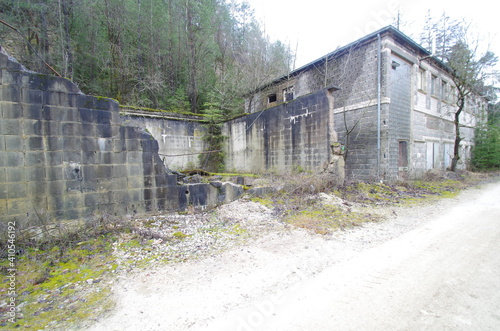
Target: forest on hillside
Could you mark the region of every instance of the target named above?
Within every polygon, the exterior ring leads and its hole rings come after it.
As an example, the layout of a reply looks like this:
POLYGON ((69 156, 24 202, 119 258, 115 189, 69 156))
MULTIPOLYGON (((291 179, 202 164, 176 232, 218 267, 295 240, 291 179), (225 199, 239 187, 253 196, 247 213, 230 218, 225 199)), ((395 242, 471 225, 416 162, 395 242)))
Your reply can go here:
POLYGON ((59 74, 74 81, 84 93, 114 98, 124 105, 200 113, 205 108, 218 107, 226 115, 233 115, 243 111, 242 95, 275 78, 286 74, 289 70, 293 55, 288 46, 278 41, 271 41, 259 25, 249 4, 228 0, 0 0, 0 45, 27 68, 38 72, 54 74, 44 63, 49 64, 59 74))

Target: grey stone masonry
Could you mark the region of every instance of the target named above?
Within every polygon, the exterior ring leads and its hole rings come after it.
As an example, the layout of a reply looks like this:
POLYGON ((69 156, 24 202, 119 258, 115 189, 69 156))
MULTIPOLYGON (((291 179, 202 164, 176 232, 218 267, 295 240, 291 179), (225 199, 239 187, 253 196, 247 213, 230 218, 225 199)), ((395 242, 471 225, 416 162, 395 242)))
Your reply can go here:
POLYGON ((204 203, 218 203, 218 195, 224 193, 217 189, 199 189, 178 185, 176 175, 169 175, 158 153, 158 143, 146 129, 127 125, 120 116, 118 103, 111 99, 88 96, 81 93, 75 84, 65 79, 31 72, 4 53, 0 53, 0 205, 1 225, 9 221, 16 221, 21 229, 58 220, 80 220, 102 214, 121 215, 156 211, 185 210, 189 204, 205 208, 204 203))
MULTIPOLYGON (((247 112, 254 113, 307 96, 328 87, 337 87, 332 95, 334 102, 334 128, 339 143, 344 146, 345 175, 352 180, 398 180, 410 178, 420 178, 429 170, 446 171, 452 162, 455 137, 454 114, 457 108, 457 98, 451 70, 441 61, 394 27, 388 26, 363 37, 279 78, 246 95, 245 105, 247 112)), ((458 168, 463 169, 467 167, 474 144, 474 129, 486 112, 487 99, 478 95, 470 95, 465 111, 460 116, 460 137, 458 168)), ((256 157, 256 146, 248 146, 247 150, 254 151, 251 157, 256 157)), ((242 129, 233 128, 233 134, 242 129)), ((303 131, 302 135, 308 135, 310 131, 303 131)), ((278 146, 279 151, 287 147, 278 146)))

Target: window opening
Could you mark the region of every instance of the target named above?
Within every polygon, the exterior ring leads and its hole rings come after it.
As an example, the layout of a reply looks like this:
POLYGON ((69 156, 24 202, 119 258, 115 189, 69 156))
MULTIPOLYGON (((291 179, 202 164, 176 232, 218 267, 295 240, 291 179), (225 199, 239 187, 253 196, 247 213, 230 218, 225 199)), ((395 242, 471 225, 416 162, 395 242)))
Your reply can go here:
POLYGON ((268 103, 272 103, 277 101, 277 95, 275 94, 270 94, 268 97, 268 103))
POLYGON ((418 87, 420 90, 425 92, 426 90, 426 78, 425 80, 426 75, 426 71, 423 69, 419 69, 418 83, 418 87))
POLYGON ((446 82, 444 81, 442 81, 441 86, 441 97, 443 101, 448 101, 448 86, 446 82))
POLYGON ((294 99, 294 88, 292 85, 291 87, 285 88, 283 91, 283 96, 284 102, 290 101, 294 99))
POLYGON ((398 163, 399 169, 400 171, 404 171, 407 170, 408 164, 408 146, 407 141, 399 141, 399 158, 398 163))
POLYGON ((437 91, 436 92, 437 86, 436 87, 437 82, 437 76, 433 75, 431 77, 431 93, 432 95, 436 95, 437 91))

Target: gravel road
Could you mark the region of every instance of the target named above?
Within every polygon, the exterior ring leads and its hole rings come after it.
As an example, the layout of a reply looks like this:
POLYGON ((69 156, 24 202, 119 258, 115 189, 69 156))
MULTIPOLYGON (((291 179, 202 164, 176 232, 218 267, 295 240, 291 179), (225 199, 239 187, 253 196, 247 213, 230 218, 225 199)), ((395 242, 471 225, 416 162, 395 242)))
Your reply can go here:
POLYGON ((123 277, 115 287, 117 305, 114 311, 91 326, 89 330, 360 330, 500 330, 500 182, 464 191, 457 197, 410 208, 389 207, 391 214, 397 215, 388 220, 337 232, 328 237, 311 234, 300 229, 278 228, 246 244, 204 259, 159 267, 123 277))

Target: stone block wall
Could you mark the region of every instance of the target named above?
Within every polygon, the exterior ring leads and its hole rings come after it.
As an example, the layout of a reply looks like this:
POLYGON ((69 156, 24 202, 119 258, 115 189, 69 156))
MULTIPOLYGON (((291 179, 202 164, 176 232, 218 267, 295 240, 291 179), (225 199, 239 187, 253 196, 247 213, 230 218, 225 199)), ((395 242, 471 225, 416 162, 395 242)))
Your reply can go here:
POLYGON ((82 94, 74 84, 65 79, 31 73, 4 54, 0 54, 1 83, 0 170, 0 212, 6 220, 16 220, 26 226, 31 222, 43 221, 80 219, 98 213, 122 214, 149 211, 156 209, 173 209, 178 207, 177 199, 169 200, 168 195, 178 196, 176 177, 167 175, 158 154, 158 143, 140 127, 122 126, 117 103, 110 99, 90 97, 82 94))
MULTIPOLYGON (((356 45, 342 53, 330 62, 331 69, 327 80, 340 89, 334 93, 335 103, 335 129, 338 134, 339 142, 346 146, 347 151, 346 166, 346 176, 355 180, 372 180, 377 178, 377 103, 378 97, 377 92, 377 58, 378 48, 376 40, 370 40, 364 44, 356 45)), ((382 74, 381 94, 382 98, 381 112, 388 114, 388 104, 385 98, 387 77, 382 74)), ((381 55, 382 72, 386 72, 387 56, 383 51, 381 55)), ((386 143, 382 148, 387 146, 387 132, 388 126, 382 126, 382 141, 386 143)))
POLYGON ((203 208, 232 200, 241 193, 238 189, 226 184, 218 187, 208 184, 177 185, 177 176, 168 174, 160 156, 158 141, 144 128, 127 124, 121 118, 117 101, 83 95, 73 83, 65 79, 30 72, 4 53, 0 53, 0 205, 1 225, 9 221, 16 221, 19 229, 56 221, 84 219, 100 214, 122 215, 158 211, 171 211, 184 210, 190 205, 203 208))
MULTIPOLYGON (((372 180, 376 178, 377 170, 377 106, 375 105, 359 109, 354 109, 347 112, 339 112, 335 113, 335 128, 338 134, 338 140, 343 144, 346 149, 347 157, 346 176, 355 180, 372 180), (348 138, 347 134, 346 125, 350 132, 348 138)), ((382 113, 387 106, 383 105, 382 113)), ((382 132, 387 136, 387 131, 382 132)))
MULTIPOLYGON (((266 107, 267 95, 276 93, 278 101, 282 102, 284 88, 293 86, 296 97, 301 98, 317 91, 322 91, 326 85, 338 88, 333 94, 334 102, 334 130, 338 136, 338 141, 349 148, 346 166, 346 175, 354 179, 373 179, 377 172, 377 128, 376 124, 377 82, 377 56, 378 48, 376 40, 369 40, 364 43, 355 44, 325 61, 319 62, 312 68, 300 72, 288 81, 284 81, 271 85, 255 94, 252 98, 247 100, 247 110, 251 112, 262 109, 266 107), (347 142, 347 131, 352 131, 349 135, 349 142, 347 142)), ((382 54, 382 72, 387 73, 387 54, 382 54)), ((229 133, 231 137, 242 137, 241 129, 233 128, 233 132, 229 133)), ((382 95, 386 93, 387 79, 386 75, 382 75, 382 95)), ((252 164, 248 157, 235 163, 242 167, 242 162, 252 164)), ((280 151, 284 150, 283 146, 275 144, 275 148, 280 151)), ((271 108, 262 112, 266 112, 277 108, 271 108)), ((248 164, 245 168, 252 169, 248 164)), ((382 100, 385 105, 387 100, 382 100)), ((283 155, 279 158, 285 159, 283 155)), ((325 132, 325 136, 329 133, 325 132)))

